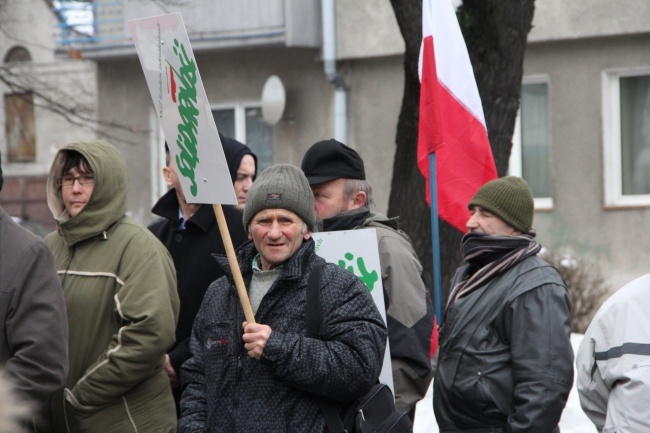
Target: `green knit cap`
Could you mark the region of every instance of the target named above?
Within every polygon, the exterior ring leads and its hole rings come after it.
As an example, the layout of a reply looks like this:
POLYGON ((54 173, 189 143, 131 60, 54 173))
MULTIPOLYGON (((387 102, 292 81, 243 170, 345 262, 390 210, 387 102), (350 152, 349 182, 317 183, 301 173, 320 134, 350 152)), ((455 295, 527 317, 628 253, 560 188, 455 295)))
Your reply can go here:
POLYGON ((474 206, 478 206, 494 214, 511 226, 520 232, 525 233, 531 230, 534 213, 534 202, 532 193, 526 181, 521 178, 512 176, 508 176, 487 182, 475 195, 471 200, 468 206, 470 209, 474 206))

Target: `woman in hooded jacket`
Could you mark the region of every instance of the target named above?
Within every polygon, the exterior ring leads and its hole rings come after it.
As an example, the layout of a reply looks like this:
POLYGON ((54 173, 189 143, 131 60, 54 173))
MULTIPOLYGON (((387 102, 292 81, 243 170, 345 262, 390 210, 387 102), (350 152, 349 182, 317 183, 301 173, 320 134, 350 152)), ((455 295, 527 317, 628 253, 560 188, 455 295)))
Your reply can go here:
POLYGON ((176 420, 173 400, 168 379, 162 368, 166 352, 173 343, 179 306, 173 262, 165 247, 143 226, 126 215, 128 178, 126 164, 122 155, 111 144, 101 141, 70 143, 59 150, 52 165, 47 183, 48 205, 57 223, 57 230, 46 237, 46 242, 54 255, 58 272, 62 282, 68 314, 70 371, 65 388, 51 399, 50 409, 54 431, 90 433, 176 432, 176 420))

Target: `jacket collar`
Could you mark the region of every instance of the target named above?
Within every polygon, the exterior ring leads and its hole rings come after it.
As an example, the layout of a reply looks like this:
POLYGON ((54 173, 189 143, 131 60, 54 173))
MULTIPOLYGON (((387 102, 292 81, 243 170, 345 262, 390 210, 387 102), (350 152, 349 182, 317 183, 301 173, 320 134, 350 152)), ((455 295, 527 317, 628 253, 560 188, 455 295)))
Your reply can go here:
MULTIPOLYGON (((161 197, 151 210, 154 214, 178 223, 179 208, 180 208, 175 188, 171 188, 166 194, 161 197)), ((212 225, 216 223, 216 218, 211 206, 203 205, 185 222, 186 227, 192 224, 204 232, 208 231, 212 225)))
MULTIPOLYGON (((300 278, 309 267, 315 255, 314 248, 315 244, 312 238, 303 242, 302 246, 283 265, 282 273, 280 274, 279 279, 296 280, 300 278)), ((240 247, 237 252, 238 265, 239 265, 241 272, 244 277, 252 275, 252 260, 258 253, 252 240, 249 240, 240 247)), ((225 255, 218 255, 214 254, 215 258, 226 274, 232 277, 232 274, 228 260, 225 255)))
POLYGON ((395 230, 399 230, 399 217, 389 218, 381 214, 370 212, 368 206, 364 206, 359 208, 343 212, 330 218, 318 221, 317 225, 319 230, 327 232, 332 231, 350 230, 364 227, 371 223, 381 224, 395 230))
POLYGON ((351 230, 363 226, 364 222, 371 216, 368 207, 363 207, 343 212, 330 218, 322 220, 319 225, 322 227, 322 231, 330 231, 351 230))

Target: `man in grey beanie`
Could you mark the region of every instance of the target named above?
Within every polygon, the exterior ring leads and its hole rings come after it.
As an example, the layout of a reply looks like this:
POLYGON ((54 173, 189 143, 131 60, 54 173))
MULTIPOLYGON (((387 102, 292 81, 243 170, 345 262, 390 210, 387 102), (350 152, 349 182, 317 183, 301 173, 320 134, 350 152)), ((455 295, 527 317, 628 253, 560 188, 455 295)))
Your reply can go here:
POLYGON ((457 270, 439 334, 439 358, 434 384, 434 411, 441 432, 500 432, 559 433, 558 424, 573 382, 573 352, 570 340, 570 302, 565 284, 557 270, 537 255, 541 248, 532 229, 534 210, 533 196, 525 180, 509 176, 487 182, 469 202, 470 217, 466 224, 469 232, 463 237, 461 248, 466 263, 457 270))
POLYGON ((254 431, 323 432, 328 430, 320 408, 322 399, 342 403, 366 394, 378 379, 387 337, 386 327, 366 287, 356 276, 334 264, 327 263, 315 254, 311 233, 315 225, 314 200, 308 181, 300 168, 287 164, 277 164, 268 168, 255 181, 248 192, 243 219, 250 241, 238 249, 238 260, 257 323, 246 323, 227 258, 220 256, 217 260, 227 275, 210 285, 194 323, 190 348, 193 356, 181 367, 181 380, 183 388, 179 432, 212 431, 248 432, 254 431), (319 281, 321 317, 318 339, 306 337, 306 295, 309 278, 316 267, 322 272, 319 281))

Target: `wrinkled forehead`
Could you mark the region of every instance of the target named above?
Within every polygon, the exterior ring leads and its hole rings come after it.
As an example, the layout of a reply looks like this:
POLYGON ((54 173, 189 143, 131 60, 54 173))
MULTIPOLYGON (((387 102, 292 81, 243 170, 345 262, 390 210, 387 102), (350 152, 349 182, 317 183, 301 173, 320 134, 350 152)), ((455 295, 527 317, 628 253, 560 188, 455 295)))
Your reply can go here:
POLYGON ((252 221, 255 222, 261 220, 277 219, 290 220, 297 223, 299 222, 303 222, 301 218, 295 213, 289 210, 280 208, 270 208, 259 211, 253 218, 252 221))

